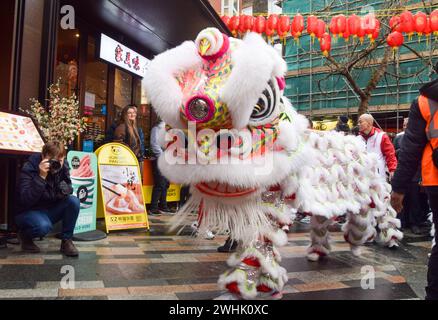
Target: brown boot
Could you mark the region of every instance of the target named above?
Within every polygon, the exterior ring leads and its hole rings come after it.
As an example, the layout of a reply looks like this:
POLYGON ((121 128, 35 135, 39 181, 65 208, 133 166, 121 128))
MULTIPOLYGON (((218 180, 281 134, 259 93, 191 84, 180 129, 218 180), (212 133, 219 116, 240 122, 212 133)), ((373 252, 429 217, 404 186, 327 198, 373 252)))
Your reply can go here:
POLYGON ((80 254, 79 253, 72 240, 62 240, 61 247, 60 251, 65 255, 68 257, 76 257, 80 254))
POLYGON ((41 251, 39 247, 33 242, 33 239, 28 237, 21 233, 19 233, 18 236, 21 243, 22 252, 23 251, 27 253, 40 253, 41 251))

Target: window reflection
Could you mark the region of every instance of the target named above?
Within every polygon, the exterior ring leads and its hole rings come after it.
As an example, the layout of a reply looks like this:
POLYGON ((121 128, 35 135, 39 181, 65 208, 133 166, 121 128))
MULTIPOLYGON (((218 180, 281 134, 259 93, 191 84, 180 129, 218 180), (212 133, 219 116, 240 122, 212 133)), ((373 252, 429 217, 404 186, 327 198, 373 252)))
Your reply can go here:
POLYGON ((54 80, 56 81, 60 78, 60 83, 61 95, 66 96, 71 96, 74 92, 77 96, 78 70, 78 51, 79 43, 78 30, 64 30, 60 28, 58 34, 57 59, 54 74, 54 80))

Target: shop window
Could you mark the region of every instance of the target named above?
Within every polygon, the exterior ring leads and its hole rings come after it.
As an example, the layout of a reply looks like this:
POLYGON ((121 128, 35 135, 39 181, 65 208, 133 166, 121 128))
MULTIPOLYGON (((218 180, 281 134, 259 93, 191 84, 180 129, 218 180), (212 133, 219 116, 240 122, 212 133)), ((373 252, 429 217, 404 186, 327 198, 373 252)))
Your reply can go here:
POLYGON ((138 115, 137 120, 138 126, 142 128, 145 136, 145 146, 148 148, 150 144, 151 118, 151 107, 148 103, 144 82, 144 79, 135 78, 134 83, 134 102, 138 107, 138 115))
POLYGON ((91 149, 90 144, 94 150, 103 144, 105 137, 106 124, 107 106, 108 70, 108 65, 102 62, 96 58, 96 39, 90 36, 88 39, 87 51, 86 70, 85 97, 83 108, 83 113, 86 118, 87 128, 83 135, 83 139, 89 147, 86 149, 91 149))
POLYGON ((69 96, 74 93, 78 95, 77 85, 78 83, 78 52, 80 35, 78 30, 65 30, 60 28, 58 32, 58 41, 56 65, 55 67, 54 76, 55 81, 60 80, 60 86, 62 96, 69 96))
POLYGON ((114 98, 114 105, 116 113, 116 118, 117 118, 122 109, 126 106, 132 104, 132 96, 133 80, 131 75, 119 69, 116 69, 115 74, 114 98))
POLYGON ((221 15, 227 15, 231 16, 235 15, 239 15, 240 9, 240 0, 222 0, 221 13, 221 15))

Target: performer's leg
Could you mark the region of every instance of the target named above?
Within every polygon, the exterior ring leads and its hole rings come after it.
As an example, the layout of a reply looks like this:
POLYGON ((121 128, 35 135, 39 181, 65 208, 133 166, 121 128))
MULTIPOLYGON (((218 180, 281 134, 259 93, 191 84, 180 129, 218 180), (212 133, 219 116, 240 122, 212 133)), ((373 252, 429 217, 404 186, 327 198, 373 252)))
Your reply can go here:
POLYGON ((374 227, 374 217, 371 212, 371 210, 362 210, 359 214, 347 213, 347 222, 343 228, 344 234, 344 238, 350 245, 352 252, 355 256, 359 256, 361 252, 360 251, 360 246, 369 241, 373 239, 376 235, 376 230, 374 227))
POLYGON ((332 220, 321 216, 311 216, 311 229, 310 233, 311 241, 311 245, 308 250, 307 258, 311 261, 318 261, 320 258, 329 254, 331 249, 328 228, 333 222, 332 220))

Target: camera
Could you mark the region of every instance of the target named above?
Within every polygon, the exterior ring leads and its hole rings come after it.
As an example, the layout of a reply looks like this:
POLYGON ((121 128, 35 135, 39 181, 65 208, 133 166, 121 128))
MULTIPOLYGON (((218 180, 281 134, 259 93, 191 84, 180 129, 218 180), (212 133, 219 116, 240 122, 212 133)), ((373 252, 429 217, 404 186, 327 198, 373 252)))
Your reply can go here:
POLYGON ((51 159, 50 161, 49 159, 49 169, 51 173, 51 174, 55 174, 59 172, 61 170, 62 166, 60 162, 61 161, 59 161, 55 159, 51 159))

